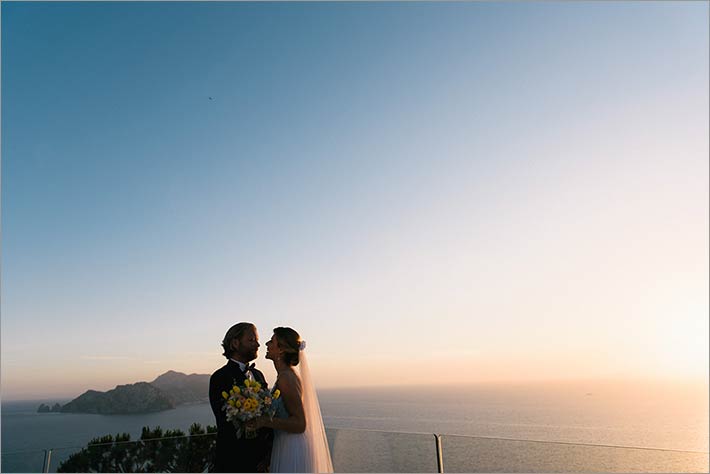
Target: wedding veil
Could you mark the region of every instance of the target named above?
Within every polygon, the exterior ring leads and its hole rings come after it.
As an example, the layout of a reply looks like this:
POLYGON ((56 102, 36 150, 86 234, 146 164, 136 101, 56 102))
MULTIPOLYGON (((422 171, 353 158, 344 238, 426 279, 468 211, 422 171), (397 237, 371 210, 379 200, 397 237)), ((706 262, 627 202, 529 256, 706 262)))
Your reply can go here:
POLYGON ((306 429, 304 434, 307 441, 308 450, 307 457, 310 457, 310 464, 314 469, 310 472, 319 473, 333 473, 333 467, 328 443, 317 396, 310 372, 305 349, 305 343, 301 343, 303 347, 300 351, 298 368, 299 368, 302 387, 303 403, 306 422, 306 429))

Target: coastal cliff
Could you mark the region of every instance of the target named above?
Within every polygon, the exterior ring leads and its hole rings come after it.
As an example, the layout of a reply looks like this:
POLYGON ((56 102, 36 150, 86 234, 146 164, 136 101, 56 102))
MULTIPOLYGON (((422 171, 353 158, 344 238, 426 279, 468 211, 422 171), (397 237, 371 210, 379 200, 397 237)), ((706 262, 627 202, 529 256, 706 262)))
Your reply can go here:
MULTIPOLYGON (((135 414, 155 412, 174 408, 178 405, 189 403, 199 403, 208 401, 209 374, 185 374, 171 370, 161 375, 151 382, 138 382, 133 384, 119 385, 114 389, 104 392, 93 390, 89 390, 58 409, 51 410, 65 413, 114 414, 135 414)), ((47 412, 46 406, 40 406, 40 412, 47 412)))

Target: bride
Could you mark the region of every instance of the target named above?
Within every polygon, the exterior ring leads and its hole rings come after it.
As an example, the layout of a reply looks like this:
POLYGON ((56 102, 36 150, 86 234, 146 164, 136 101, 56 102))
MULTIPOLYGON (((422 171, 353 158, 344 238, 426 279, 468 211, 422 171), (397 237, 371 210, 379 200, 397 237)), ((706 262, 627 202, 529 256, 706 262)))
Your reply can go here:
POLYGON ((267 350, 266 358, 272 360, 278 375, 273 388, 280 390, 280 397, 273 401, 276 411, 274 418, 260 417, 250 424, 253 428, 268 427, 274 429, 274 439, 269 472, 332 473, 333 468, 317 396, 311 378, 304 350, 306 345, 295 330, 285 327, 274 328, 272 339, 266 343, 267 350))

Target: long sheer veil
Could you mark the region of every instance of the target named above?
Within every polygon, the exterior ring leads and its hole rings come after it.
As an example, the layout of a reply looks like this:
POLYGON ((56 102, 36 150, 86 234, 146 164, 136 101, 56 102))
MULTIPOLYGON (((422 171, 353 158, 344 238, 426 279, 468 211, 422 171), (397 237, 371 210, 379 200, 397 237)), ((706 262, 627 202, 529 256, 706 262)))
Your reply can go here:
POLYGON ((333 473, 333 467, 329 448, 316 391, 313 383, 307 358, 305 348, 305 343, 302 343, 303 349, 300 350, 298 367, 300 372, 300 377, 302 386, 303 402, 306 424, 305 436, 307 441, 308 451, 308 455, 311 459, 311 464, 315 473, 333 473))

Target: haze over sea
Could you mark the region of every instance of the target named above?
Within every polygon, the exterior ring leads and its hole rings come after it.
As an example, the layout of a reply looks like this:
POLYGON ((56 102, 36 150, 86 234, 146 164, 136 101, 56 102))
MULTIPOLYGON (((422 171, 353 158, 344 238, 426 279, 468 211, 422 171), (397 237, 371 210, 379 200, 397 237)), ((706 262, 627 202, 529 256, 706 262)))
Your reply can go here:
MULTIPOLYGON (((401 387, 321 390, 320 395, 325 424, 330 429, 355 429, 448 434, 643 447, 698 451, 708 451, 708 386, 679 384, 673 386, 656 383, 567 382, 563 383, 532 383, 513 385, 491 384, 461 386, 401 387)), ((152 414, 111 416, 75 414, 36 414, 39 401, 2 402, 2 453, 84 445, 93 437, 110 433, 127 432, 136 440, 143 426, 187 429, 192 423, 215 424, 208 404, 185 405, 172 410, 152 414)), ((43 452, 3 456, 3 471, 41 469, 43 452)), ((54 450, 56 463, 76 449, 54 450)))

